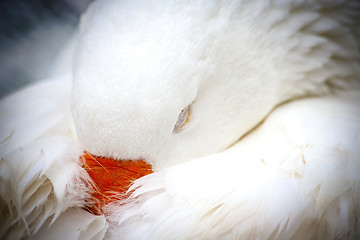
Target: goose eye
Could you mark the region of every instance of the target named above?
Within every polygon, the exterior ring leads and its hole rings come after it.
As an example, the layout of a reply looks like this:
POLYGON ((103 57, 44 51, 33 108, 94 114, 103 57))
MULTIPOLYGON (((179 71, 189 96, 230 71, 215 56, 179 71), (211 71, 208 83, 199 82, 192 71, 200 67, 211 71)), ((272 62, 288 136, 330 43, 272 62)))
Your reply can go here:
POLYGON ((174 128, 173 132, 176 133, 178 132, 185 126, 189 119, 189 106, 187 106, 187 107, 183 109, 180 113, 177 121, 174 127, 174 128))

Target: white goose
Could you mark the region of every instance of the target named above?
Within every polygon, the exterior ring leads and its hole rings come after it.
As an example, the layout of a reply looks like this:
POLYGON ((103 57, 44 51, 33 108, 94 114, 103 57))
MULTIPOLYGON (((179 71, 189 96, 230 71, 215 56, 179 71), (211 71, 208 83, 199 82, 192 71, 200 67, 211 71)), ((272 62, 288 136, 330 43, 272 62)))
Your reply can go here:
POLYGON ((1 208, 0 239, 16 239, 30 237, 34 239, 234 239, 360 239, 360 76, 359 23, 360 4, 356 1, 329 2, 325 1, 204 1, 100 1, 92 4, 82 19, 75 55, 73 72, 36 83, 0 101, 0 204, 1 208), (131 194, 102 206, 100 216, 84 210, 92 197, 92 181, 81 160, 85 150, 94 156, 116 159, 121 162, 144 159, 155 172, 135 181, 130 190, 131 194))

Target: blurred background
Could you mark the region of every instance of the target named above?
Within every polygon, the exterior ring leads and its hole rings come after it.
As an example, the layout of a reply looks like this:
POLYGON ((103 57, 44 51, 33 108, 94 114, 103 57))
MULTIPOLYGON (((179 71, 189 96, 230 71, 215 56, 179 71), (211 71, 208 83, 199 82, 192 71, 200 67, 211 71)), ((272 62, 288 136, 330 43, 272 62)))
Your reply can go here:
POLYGON ((0 98, 30 82, 46 78, 53 62, 62 47, 66 44, 73 34, 79 22, 80 15, 86 10, 88 6, 93 0, 0 0, 0 98))

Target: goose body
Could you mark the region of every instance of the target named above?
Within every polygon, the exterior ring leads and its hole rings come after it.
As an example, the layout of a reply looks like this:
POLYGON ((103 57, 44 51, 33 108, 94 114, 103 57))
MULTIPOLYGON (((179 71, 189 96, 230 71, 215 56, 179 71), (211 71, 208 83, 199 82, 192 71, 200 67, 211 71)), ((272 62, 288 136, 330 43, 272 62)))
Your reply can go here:
POLYGON ((74 49, 74 67, 10 95, 0 102, 0 196, 1 216, 0 237, 6 239, 20 239, 28 236, 37 239, 100 239, 104 238, 117 239, 356 239, 360 238, 360 79, 359 20, 360 6, 355 0, 336 3, 296 1, 292 3, 284 1, 195 1, 188 3, 178 1, 158 3, 154 1, 98 1, 94 2, 83 17, 74 49), (92 191, 92 180, 82 166, 80 159, 84 151, 100 157, 112 158, 118 161, 146 160, 155 172, 135 181, 130 190, 132 194, 104 206, 101 215, 95 215, 84 210, 92 191))

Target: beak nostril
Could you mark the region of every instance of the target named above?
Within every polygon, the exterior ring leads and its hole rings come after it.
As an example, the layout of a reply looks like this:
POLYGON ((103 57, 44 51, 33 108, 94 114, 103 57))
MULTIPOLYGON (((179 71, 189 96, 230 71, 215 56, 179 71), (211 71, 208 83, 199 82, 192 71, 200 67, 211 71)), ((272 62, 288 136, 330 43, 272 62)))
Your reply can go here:
POLYGON ((94 214, 98 215, 103 214, 103 207, 112 202, 123 199, 129 196, 128 189, 134 181, 153 172, 151 165, 142 160, 116 160, 108 158, 94 156, 85 151, 81 158, 82 167, 86 170, 92 181, 89 187, 91 190, 91 197, 87 201, 85 209, 94 214))

